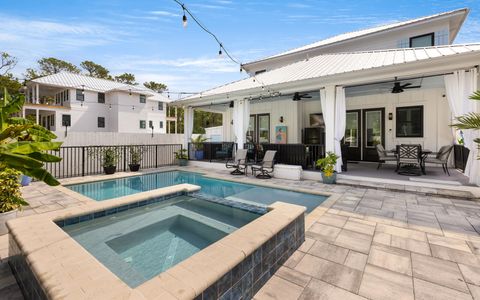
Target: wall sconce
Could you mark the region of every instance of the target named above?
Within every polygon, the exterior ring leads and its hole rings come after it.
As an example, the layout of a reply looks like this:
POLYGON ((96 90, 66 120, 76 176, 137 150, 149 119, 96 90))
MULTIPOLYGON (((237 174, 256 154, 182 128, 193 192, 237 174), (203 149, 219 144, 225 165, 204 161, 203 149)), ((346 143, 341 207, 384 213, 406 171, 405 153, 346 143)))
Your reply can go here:
POLYGON ((234 108, 234 101, 231 101, 229 105, 229 108, 234 108))
POLYGON ((284 117, 282 116, 280 116, 279 121, 281 123, 285 122, 284 121, 284 117))
POLYGON ((393 120, 393 113, 389 113, 388 115, 388 119, 391 120, 393 120))
POLYGON ((234 121, 232 119, 230 123, 232 126, 234 123, 234 121))

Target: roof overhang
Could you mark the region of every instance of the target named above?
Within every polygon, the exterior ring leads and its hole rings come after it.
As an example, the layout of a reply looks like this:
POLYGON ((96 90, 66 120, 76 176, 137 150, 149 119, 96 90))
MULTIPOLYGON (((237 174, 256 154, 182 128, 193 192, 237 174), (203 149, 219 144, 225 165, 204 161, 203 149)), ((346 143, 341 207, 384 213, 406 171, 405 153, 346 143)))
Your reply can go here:
MULTIPOLYGON (((283 95, 301 91, 308 91, 319 90, 327 86, 345 86, 376 83, 380 81, 393 80, 396 76, 400 80, 404 78, 439 75, 462 69, 468 69, 477 66, 480 62, 480 51, 472 51, 449 56, 442 56, 426 60, 375 68, 359 70, 326 76, 277 83, 268 86, 269 90, 278 92, 283 95)), ((247 99, 265 94, 265 88, 260 85, 256 87, 209 95, 208 92, 185 99, 177 100, 172 103, 173 106, 190 106, 195 107, 213 105, 241 99, 247 99)))

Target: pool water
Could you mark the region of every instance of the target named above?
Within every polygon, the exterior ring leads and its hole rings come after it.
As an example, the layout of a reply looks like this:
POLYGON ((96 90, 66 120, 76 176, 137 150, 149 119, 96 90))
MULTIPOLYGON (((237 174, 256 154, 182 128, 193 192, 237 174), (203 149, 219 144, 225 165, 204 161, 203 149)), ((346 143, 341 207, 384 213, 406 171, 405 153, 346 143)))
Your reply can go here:
POLYGON ((123 212, 63 227, 66 232, 108 268, 131 287, 135 287, 163 272, 213 243, 260 216, 254 213, 188 196, 178 196, 171 199, 155 204, 128 210, 123 212))
POLYGON ((66 186, 70 189, 98 201, 102 201, 151 190, 175 185, 183 183, 188 183, 200 186, 202 188, 198 194, 199 198, 203 196, 210 198, 215 197, 262 206, 267 206, 277 201, 280 201, 305 206, 308 212, 310 212, 325 200, 326 196, 295 192, 282 189, 270 188, 209 178, 197 173, 181 171, 168 171, 110 180, 66 186))

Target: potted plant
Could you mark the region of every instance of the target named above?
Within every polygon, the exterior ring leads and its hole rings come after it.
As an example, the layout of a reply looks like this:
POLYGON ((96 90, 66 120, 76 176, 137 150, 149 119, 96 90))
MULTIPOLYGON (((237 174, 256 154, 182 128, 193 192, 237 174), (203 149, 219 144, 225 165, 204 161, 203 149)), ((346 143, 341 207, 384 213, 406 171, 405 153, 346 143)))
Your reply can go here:
POLYGON ((116 171, 116 164, 118 160, 119 155, 117 150, 113 148, 107 148, 102 151, 103 153, 103 166, 105 174, 114 174, 116 171))
POLYGON ((24 206, 29 204, 22 198, 20 190, 21 185, 19 179, 22 173, 13 169, 7 168, 0 171, 0 235, 6 234, 8 231, 6 224, 8 220, 16 218, 18 210, 24 206))
POLYGON ((188 162, 188 158, 187 151, 186 149, 181 149, 180 151, 174 152, 175 156, 175 157, 178 161, 178 165, 181 166, 186 166, 188 162))
POLYGON ((316 165, 320 170, 321 170, 322 174, 323 183, 329 184, 333 184, 336 183, 336 174, 335 167, 339 156, 332 152, 327 152, 326 156, 323 158, 317 160, 316 165))
POLYGON ((201 134, 196 137, 197 138, 192 138, 191 141, 195 148, 195 159, 198 160, 203 160, 204 156, 204 142, 208 140, 208 139, 203 136, 203 134, 201 134))
POLYGON ((130 171, 135 172, 139 171, 140 167, 140 163, 142 159, 143 149, 142 147, 136 146, 132 146, 129 148, 130 154, 130 162, 129 167, 130 171))

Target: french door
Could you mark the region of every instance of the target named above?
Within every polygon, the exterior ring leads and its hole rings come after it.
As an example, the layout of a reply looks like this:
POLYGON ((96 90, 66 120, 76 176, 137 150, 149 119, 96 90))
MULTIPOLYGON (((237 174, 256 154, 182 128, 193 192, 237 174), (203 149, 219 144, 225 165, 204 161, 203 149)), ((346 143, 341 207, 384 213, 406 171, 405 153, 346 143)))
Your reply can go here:
POLYGON ((270 114, 255 114, 250 116, 249 123, 247 134, 247 141, 257 143, 270 143, 270 114))
POLYGON ((346 128, 344 141, 349 144, 347 155, 347 160, 358 161, 378 161, 378 155, 376 149, 376 145, 379 144, 385 145, 385 112, 384 108, 373 108, 375 109, 353 110, 347 111, 346 120, 346 128))

